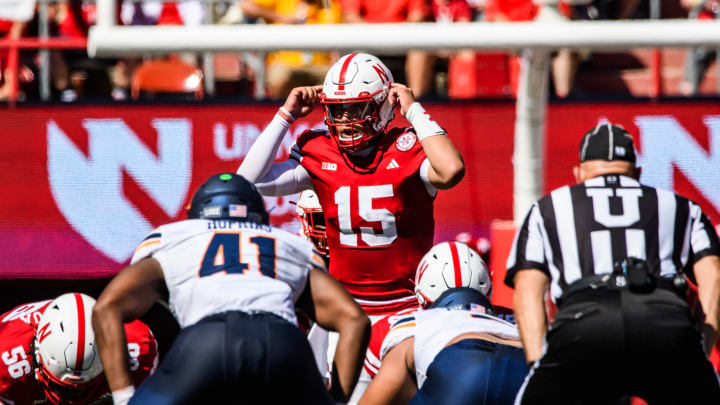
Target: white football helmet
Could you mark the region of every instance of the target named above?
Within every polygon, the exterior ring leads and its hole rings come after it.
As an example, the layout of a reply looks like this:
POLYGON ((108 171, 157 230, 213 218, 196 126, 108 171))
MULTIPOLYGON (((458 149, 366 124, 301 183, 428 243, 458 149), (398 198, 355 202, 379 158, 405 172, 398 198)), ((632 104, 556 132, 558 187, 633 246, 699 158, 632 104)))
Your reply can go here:
POLYGON ((376 56, 363 53, 354 53, 343 56, 331 67, 326 76, 320 100, 326 115, 325 121, 331 134, 341 149, 352 152, 360 151, 369 146, 372 140, 384 131, 394 116, 394 106, 388 99, 390 87, 394 81, 391 72, 376 56))
POLYGON ((102 386, 103 368, 96 348, 91 321, 92 309, 95 303, 94 299, 86 295, 78 293, 69 293, 60 296, 51 302, 44 312, 38 324, 34 342, 35 355, 37 364, 36 377, 43 388, 49 401, 54 404, 71 404, 84 403, 102 386))
POLYGON ((421 260, 416 271, 415 282, 415 293, 420 304, 427 309, 444 291, 456 287, 469 287, 477 290, 489 297, 492 290, 491 278, 488 270, 480 255, 464 243, 454 241, 441 243, 432 247, 421 260))
POLYGON ((317 250, 326 255, 328 254, 326 228, 324 215, 318 198, 316 194, 313 190, 305 190, 300 193, 296 208, 297 216, 301 220, 303 233, 315 246, 317 250))

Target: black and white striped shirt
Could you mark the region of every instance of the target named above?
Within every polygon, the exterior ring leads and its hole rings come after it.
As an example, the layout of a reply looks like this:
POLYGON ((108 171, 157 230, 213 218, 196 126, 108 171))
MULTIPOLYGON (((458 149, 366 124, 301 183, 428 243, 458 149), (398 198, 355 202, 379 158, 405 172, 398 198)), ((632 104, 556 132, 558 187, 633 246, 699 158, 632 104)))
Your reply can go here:
POLYGON ((720 255, 720 248, 715 230, 698 205, 672 192, 642 185, 632 178, 618 175, 602 175, 577 185, 558 188, 532 206, 516 235, 507 263, 506 284, 513 288, 513 277, 523 269, 538 269, 546 273, 551 280, 550 290, 553 302, 560 298, 565 288, 582 277, 611 272, 615 263, 627 257, 644 258, 652 269, 659 269, 661 276, 670 276, 687 268, 702 257, 709 255, 720 255))

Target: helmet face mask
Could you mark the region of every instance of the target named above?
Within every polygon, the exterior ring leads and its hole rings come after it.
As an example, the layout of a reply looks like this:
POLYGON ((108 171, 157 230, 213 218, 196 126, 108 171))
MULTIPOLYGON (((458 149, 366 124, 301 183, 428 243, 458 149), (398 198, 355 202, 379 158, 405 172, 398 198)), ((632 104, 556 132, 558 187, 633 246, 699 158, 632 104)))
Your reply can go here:
POLYGON ((328 122, 334 125, 351 125, 371 120, 377 116, 377 110, 375 104, 371 99, 340 103, 330 103, 326 104, 328 122))
MULTIPOLYGON (((85 381, 80 377, 65 376, 62 380, 49 372, 47 368, 41 367, 36 368, 36 378, 43 388, 45 395, 49 402, 56 405, 65 405, 84 404, 101 389, 104 376, 102 373, 92 379, 85 381)), ((41 355, 40 358, 39 365, 41 360, 41 355)))
POLYGON ((321 210, 317 211, 311 210, 306 210, 306 216, 303 222, 303 232, 313 243, 316 248, 322 253, 327 254, 328 250, 327 241, 325 220, 324 215, 321 210))
POLYGON ((341 150, 348 152, 359 152, 372 145, 377 137, 381 135, 394 116, 394 105, 388 100, 389 90, 393 82, 391 73, 377 57, 367 54, 358 53, 344 56, 333 65, 326 75, 320 100, 325 112, 325 121, 331 135, 341 150))
POLYGON ((302 225, 302 232, 304 236, 310 240, 318 251, 328 256, 328 250, 325 218, 317 196, 312 190, 306 190, 301 193, 297 203, 297 216, 300 220, 302 225))

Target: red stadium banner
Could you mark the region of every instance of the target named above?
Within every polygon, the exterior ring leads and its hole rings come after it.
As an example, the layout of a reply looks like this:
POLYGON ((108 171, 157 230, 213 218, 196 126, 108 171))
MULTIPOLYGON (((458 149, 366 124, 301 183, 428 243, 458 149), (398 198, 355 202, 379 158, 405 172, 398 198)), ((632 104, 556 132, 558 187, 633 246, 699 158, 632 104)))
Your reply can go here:
MULTIPOLYGON (((93 278, 113 275, 129 260, 138 242, 157 225, 185 218, 185 208, 195 189, 212 174, 222 171, 235 171, 251 144, 275 113, 277 105, 234 105, 198 106, 180 105, 108 106, 71 106, 27 107, 0 111, 0 244, 0 278, 93 278)), ((701 204, 714 222, 720 221, 720 112, 720 103, 685 103, 609 103, 551 105, 548 117, 545 174, 545 190, 573 182, 571 169, 577 160, 579 139, 586 130, 605 120, 621 124, 637 138, 644 183, 676 190, 701 204)), ((436 120, 445 127, 465 159, 467 171, 464 181, 455 189, 439 193, 436 203, 436 240, 446 240, 465 230, 476 236, 486 236, 491 219, 512 219, 512 166, 514 105, 510 103, 451 103, 426 105, 436 120)), ((298 228, 293 216, 295 196, 267 199, 273 224, 294 230, 298 228)), ((283 160, 295 136, 308 127, 323 127, 318 112, 294 125, 277 158, 283 160)), ((407 125, 401 117, 392 124, 407 125)))

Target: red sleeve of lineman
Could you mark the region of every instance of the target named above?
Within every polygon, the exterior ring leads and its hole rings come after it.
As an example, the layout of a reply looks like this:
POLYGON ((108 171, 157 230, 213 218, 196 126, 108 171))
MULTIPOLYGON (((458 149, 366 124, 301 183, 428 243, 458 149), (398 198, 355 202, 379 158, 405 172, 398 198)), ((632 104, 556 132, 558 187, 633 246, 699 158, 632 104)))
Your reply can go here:
POLYGON ((8 322, 0 323, 0 355, 3 360, 0 364, 0 400, 17 405, 31 405, 36 400, 44 397, 35 379, 32 356, 30 346, 35 333, 34 328, 30 325, 20 320, 15 320, 8 322), (9 360, 12 364, 7 364, 9 360))
POLYGON ((371 336, 366 353, 366 358, 364 362, 364 369, 373 379, 381 366, 380 355, 382 344, 390 328, 390 314, 380 319, 372 325, 371 336))
POLYGON ((147 325, 137 319, 136 321, 125 324, 125 329, 130 357, 132 374, 134 385, 137 386, 146 378, 155 372, 158 364, 158 356, 157 343, 151 331, 147 325))

